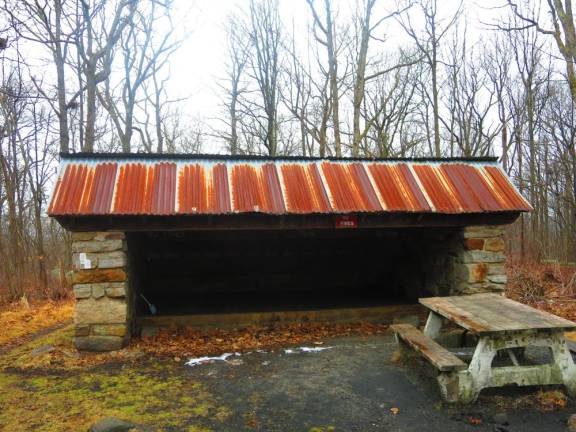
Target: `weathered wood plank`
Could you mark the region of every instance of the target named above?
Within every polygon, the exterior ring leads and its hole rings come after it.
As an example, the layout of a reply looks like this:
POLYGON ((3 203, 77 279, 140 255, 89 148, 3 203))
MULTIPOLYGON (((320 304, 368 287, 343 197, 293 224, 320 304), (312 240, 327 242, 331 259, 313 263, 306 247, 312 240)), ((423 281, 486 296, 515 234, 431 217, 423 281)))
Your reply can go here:
POLYGON ((391 330, 395 332, 398 338, 399 338, 433 364, 439 371, 444 372, 460 370, 466 369, 469 366, 453 354, 431 339, 426 336, 416 328, 409 324, 398 324, 390 326, 391 330))
POLYGON ((150 326, 165 327, 176 326, 200 328, 238 328, 250 326, 266 326, 278 324, 286 324, 296 322, 330 322, 334 323, 367 322, 389 324, 393 322, 394 318, 405 315, 418 315, 422 321, 426 314, 426 309, 418 304, 401 304, 373 307, 355 308, 321 309, 315 310, 230 313, 175 315, 161 315, 137 317, 137 323, 141 326, 150 326))
POLYGON ((496 332, 551 329, 560 329, 567 330, 576 328, 576 323, 572 322, 549 313, 538 310, 495 294, 477 294, 466 296, 421 298, 419 303, 449 320, 470 331, 480 334, 496 332))

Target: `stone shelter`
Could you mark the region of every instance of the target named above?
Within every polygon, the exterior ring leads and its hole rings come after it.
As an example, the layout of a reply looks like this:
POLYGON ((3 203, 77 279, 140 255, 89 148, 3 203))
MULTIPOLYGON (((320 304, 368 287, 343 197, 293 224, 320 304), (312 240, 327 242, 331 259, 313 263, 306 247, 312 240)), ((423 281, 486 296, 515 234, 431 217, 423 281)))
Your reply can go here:
POLYGON ((76 154, 61 154, 61 165, 48 213, 72 233, 73 283, 76 300, 75 343, 80 350, 119 350, 144 325, 180 322, 195 325, 240 325, 302 319, 344 320, 351 317, 390 321, 402 305, 416 305, 418 297, 502 291, 506 285, 503 228, 531 208, 493 158, 409 159, 355 159, 156 154, 76 154))

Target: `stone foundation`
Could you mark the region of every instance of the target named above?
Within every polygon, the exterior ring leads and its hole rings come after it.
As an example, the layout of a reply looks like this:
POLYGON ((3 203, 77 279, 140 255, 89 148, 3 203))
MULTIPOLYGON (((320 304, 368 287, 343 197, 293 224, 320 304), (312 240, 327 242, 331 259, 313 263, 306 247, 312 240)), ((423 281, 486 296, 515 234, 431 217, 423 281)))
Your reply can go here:
POLYGON ((74 341, 77 348, 81 350, 100 351, 116 350, 122 348, 128 342, 130 314, 128 298, 129 291, 128 287, 126 245, 124 233, 118 232, 82 232, 72 234, 73 243, 72 247, 74 268, 73 285, 76 304, 74 320, 75 326, 75 336, 74 341))
POLYGON ((507 281, 504 264, 505 260, 504 249, 505 245, 504 238, 504 227, 498 226, 470 226, 463 229, 463 249, 457 261, 458 280, 452 295, 481 293, 482 292, 492 292, 503 293, 507 281))
MULTIPOLYGON (((382 265, 392 266, 383 285, 393 298, 395 290, 414 303, 419 297, 474 294, 481 292, 503 292, 506 284, 503 227, 495 226, 469 226, 461 229, 457 228, 431 229, 417 233, 413 231, 400 229, 383 232, 377 240, 386 246, 381 254, 382 265)), ((74 294, 77 301, 75 315, 75 345, 80 350, 106 351, 119 349, 126 345, 132 332, 131 324, 135 301, 135 294, 128 281, 128 256, 125 235, 121 232, 73 232, 74 294)), ((138 283, 139 272, 135 271, 131 278, 131 284, 138 283)), ((134 253, 131 258, 133 270, 137 268, 138 259, 134 253)))

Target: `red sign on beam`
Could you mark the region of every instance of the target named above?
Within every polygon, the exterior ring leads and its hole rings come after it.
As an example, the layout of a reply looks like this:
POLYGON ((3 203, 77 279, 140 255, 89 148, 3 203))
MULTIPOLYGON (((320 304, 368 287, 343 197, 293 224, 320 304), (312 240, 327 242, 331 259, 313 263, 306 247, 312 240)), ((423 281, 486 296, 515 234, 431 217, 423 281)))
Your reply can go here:
POLYGON ((357 228, 358 226, 358 217, 354 215, 344 215, 340 216, 337 216, 335 220, 335 227, 341 229, 346 229, 357 228))

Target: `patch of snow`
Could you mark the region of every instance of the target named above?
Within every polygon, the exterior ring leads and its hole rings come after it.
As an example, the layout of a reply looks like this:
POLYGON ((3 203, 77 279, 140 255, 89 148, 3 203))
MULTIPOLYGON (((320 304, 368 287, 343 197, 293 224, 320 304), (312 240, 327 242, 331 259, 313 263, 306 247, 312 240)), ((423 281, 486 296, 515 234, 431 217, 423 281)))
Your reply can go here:
POLYGON ((240 353, 235 352, 237 353, 225 353, 220 356, 214 357, 202 356, 204 357, 193 358, 189 360, 185 363, 187 366, 194 366, 208 362, 217 361, 227 361, 228 358, 232 356, 240 356, 240 353))
POLYGON ((298 348, 292 349, 284 349, 284 353, 287 354, 307 353, 311 353, 318 352, 334 348, 332 346, 326 347, 307 347, 303 346, 298 348))

